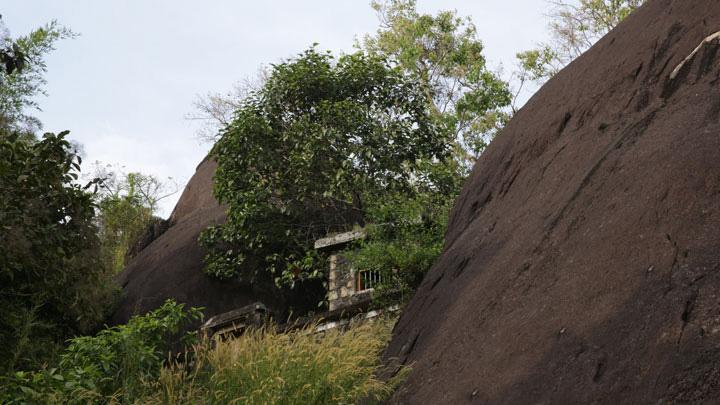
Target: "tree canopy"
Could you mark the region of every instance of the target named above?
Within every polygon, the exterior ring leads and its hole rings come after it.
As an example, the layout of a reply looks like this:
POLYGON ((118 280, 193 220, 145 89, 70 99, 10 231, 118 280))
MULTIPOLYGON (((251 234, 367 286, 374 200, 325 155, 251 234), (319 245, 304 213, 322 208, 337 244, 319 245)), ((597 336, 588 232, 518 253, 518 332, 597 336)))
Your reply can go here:
POLYGON ((206 272, 220 278, 239 277, 257 285, 281 280, 290 284, 322 274, 322 258, 313 250, 312 241, 328 232, 344 230, 353 224, 384 223, 384 227, 368 227, 374 243, 359 248, 364 262, 380 264, 396 253, 412 250, 413 260, 394 259, 392 285, 407 291, 414 289, 441 248, 447 212, 465 177, 487 144, 506 123, 510 98, 509 86, 488 68, 474 22, 447 10, 434 15, 418 13, 415 0, 372 1, 381 23, 379 30, 356 43, 360 52, 336 59, 312 49, 292 60, 262 70, 258 80, 237 85, 231 94, 210 94, 197 102, 198 112, 190 117, 210 122, 199 135, 204 139, 220 139, 212 151, 220 165, 216 177, 216 196, 230 207, 227 224, 207 230, 200 239, 209 250, 206 272), (216 135, 207 133, 215 128, 224 128, 216 135))
POLYGON ((259 277, 270 276, 272 281, 279 281, 283 272, 290 283, 305 276, 317 276, 319 270, 312 246, 313 241, 331 231, 343 230, 363 222, 363 207, 366 202, 392 192, 409 192, 429 179, 421 173, 427 166, 448 157, 450 133, 433 119, 424 87, 414 78, 391 66, 381 57, 360 52, 336 58, 313 47, 293 59, 273 66, 264 87, 245 100, 211 152, 219 164, 215 179, 215 193, 219 200, 229 206, 228 220, 224 225, 207 230, 201 239, 210 250, 206 271, 220 278, 238 277, 257 282, 259 277), (248 268, 246 259, 250 256, 261 259, 257 271, 248 268))
POLYGON ((588 49, 598 40, 609 32, 636 9, 646 0, 581 0, 577 3, 563 0, 550 1, 552 8, 549 26, 551 37, 551 42, 538 44, 537 48, 522 52, 517 54, 522 73, 521 80, 544 81, 555 75, 561 69, 588 49))
POLYGON ((70 143, 65 139, 67 131, 56 135, 48 133, 38 142, 18 141, 18 134, 5 134, 0 139, 0 221, 2 228, 0 235, 0 342, 0 370, 34 363, 42 360, 52 349, 74 333, 89 331, 103 318, 111 291, 104 278, 104 270, 99 259, 99 242, 95 225, 94 194, 77 183, 81 159, 73 153, 70 143))
POLYGON ((458 157, 470 167, 491 139, 504 124, 506 115, 503 111, 510 101, 510 94, 507 84, 488 68, 483 52, 483 45, 477 34, 477 29, 469 17, 460 17, 453 11, 441 11, 436 15, 422 14, 417 11, 415 0, 386 0, 371 2, 372 7, 377 11, 381 23, 380 28, 375 34, 366 36, 358 46, 369 52, 386 58, 405 71, 418 77, 428 96, 431 111, 451 128, 455 136, 458 157))
POLYGON ((26 115, 28 107, 36 107, 33 97, 43 90, 45 65, 42 57, 51 50, 54 41, 71 33, 54 22, 15 40, 5 36, 0 45, 0 57, 3 63, 0 73, 0 221, 0 339, 0 373, 37 366, 51 360, 57 349, 68 337, 93 330, 105 316, 114 295, 114 289, 100 259, 100 246, 95 215, 96 203, 95 187, 98 181, 92 180, 84 187, 79 183, 81 159, 76 148, 66 139, 67 131, 58 134, 48 133, 38 140, 34 133, 40 126, 37 120, 26 115))
MULTIPOLYGON (((39 110, 39 105, 36 96, 46 94, 44 88, 46 81, 44 75, 47 69, 45 58, 48 53, 55 49, 55 43, 61 39, 74 37, 76 34, 56 21, 51 22, 25 35, 12 39, 8 36, 0 39, 0 48, 6 49, 0 56, 5 68, 0 71, 0 110, 4 117, 5 125, 10 125, 14 131, 22 131, 27 134, 40 130, 42 126, 39 120, 31 115, 31 110, 39 110)), ((3 23, 0 19, 0 28, 3 23)))
POLYGON ((168 183, 162 181, 158 177, 137 172, 126 173, 121 169, 108 164, 103 166, 96 162, 94 177, 102 180, 97 195, 97 219, 99 236, 101 241, 101 252, 105 268, 117 273, 123 270, 127 262, 137 251, 145 246, 137 244, 153 224, 157 224, 162 227, 163 220, 157 216, 159 201, 176 193, 178 190, 171 190, 168 183))

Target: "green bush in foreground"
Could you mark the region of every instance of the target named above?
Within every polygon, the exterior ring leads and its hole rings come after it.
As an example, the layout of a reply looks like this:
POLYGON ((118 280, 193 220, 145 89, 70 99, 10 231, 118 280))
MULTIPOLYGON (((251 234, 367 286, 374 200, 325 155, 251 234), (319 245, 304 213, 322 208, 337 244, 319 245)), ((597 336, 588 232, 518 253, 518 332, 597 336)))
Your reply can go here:
POLYGON ((155 378, 159 375, 171 340, 187 322, 200 317, 200 310, 192 308, 186 311, 184 305, 168 300, 162 307, 145 315, 132 318, 127 324, 106 329, 94 336, 78 337, 69 341, 69 345, 61 356, 60 367, 31 372, 17 372, 9 376, 0 378, 0 404, 44 403, 99 403, 116 402, 129 403, 145 392, 144 381, 155 378))

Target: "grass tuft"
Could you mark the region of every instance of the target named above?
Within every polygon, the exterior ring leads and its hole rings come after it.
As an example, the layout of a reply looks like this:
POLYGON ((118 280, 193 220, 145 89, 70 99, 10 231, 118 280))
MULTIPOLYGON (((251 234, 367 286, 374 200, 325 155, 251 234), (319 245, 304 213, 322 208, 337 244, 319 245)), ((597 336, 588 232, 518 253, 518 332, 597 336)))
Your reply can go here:
POLYGON ((405 373, 389 382, 379 380, 377 376, 382 368, 380 356, 389 339, 393 322, 389 319, 380 319, 373 322, 353 325, 346 331, 331 330, 321 334, 313 334, 311 327, 283 334, 267 329, 251 330, 236 339, 220 342, 213 348, 206 343, 197 346, 191 368, 185 363, 176 363, 163 369, 158 380, 150 387, 152 394, 142 399, 142 403, 182 404, 186 403, 209 404, 351 404, 361 400, 367 403, 379 401, 388 396, 405 373))

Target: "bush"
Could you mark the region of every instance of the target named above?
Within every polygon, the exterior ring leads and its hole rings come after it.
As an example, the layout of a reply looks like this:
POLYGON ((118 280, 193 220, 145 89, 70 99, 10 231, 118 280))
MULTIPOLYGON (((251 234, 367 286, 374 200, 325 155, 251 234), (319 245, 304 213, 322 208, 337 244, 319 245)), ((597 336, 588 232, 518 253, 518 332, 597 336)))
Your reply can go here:
POLYGON ((367 227, 368 238, 352 246, 344 253, 357 269, 374 271, 380 274, 380 283, 374 287, 373 300, 377 306, 386 306, 407 301, 419 286, 427 272, 442 252, 449 211, 453 202, 453 196, 425 193, 421 193, 411 197, 400 195, 377 202, 367 209, 373 224, 367 227))
POLYGON ((133 317, 127 324, 106 329, 94 336, 80 337, 69 340, 69 346, 61 356, 60 367, 31 372, 17 372, 7 377, 1 378, 0 403, 6 404, 23 403, 72 403, 105 402, 111 399, 128 402, 144 393, 143 382, 155 378, 160 374, 165 354, 182 327, 190 321, 201 318, 200 309, 184 310, 184 305, 168 300, 162 307, 143 316, 133 317))

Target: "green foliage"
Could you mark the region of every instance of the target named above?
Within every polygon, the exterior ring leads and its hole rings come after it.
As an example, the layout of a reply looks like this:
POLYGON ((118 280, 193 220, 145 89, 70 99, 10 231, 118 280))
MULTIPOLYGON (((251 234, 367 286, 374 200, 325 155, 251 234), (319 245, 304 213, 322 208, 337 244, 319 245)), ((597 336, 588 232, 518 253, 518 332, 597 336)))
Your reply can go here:
POLYGON ((515 54, 519 61, 521 71, 527 74, 522 78, 534 81, 539 81, 552 76, 556 73, 556 69, 553 65, 553 63, 559 56, 550 46, 546 45, 543 48, 531 50, 515 54))
POLYGON ((99 210, 100 234, 102 245, 102 259, 106 266, 115 273, 121 272, 126 263, 126 257, 131 244, 138 239, 151 223, 153 218, 151 210, 143 205, 133 196, 108 197, 101 200, 98 205, 99 210))
POLYGON ((344 253, 352 261, 354 268, 374 271, 380 274, 380 283, 374 287, 373 300, 376 305, 383 306, 404 302, 410 298, 442 251, 449 212, 454 200, 454 194, 418 193, 413 199, 401 194, 386 198, 371 205, 368 209, 368 217, 371 223, 367 228, 368 237, 363 241, 350 248, 344 253))
POLYGON ((59 24, 55 20, 39 28, 24 36, 19 37, 13 41, 9 38, 0 38, 0 48, 13 48, 13 56, 21 54, 23 57, 23 61, 17 70, 0 69, 0 110, 6 122, 10 129, 31 133, 41 128, 41 124, 38 119, 27 114, 27 109, 38 109, 37 96, 46 94, 44 88, 46 81, 44 74, 46 70, 45 56, 54 49, 55 43, 59 40, 77 36, 71 30, 59 24))
POLYGON ((130 251, 133 246, 149 227, 159 219, 155 216, 158 206, 158 201, 170 195, 161 195, 166 187, 157 177, 136 172, 124 173, 110 170, 97 166, 95 176, 102 179, 102 184, 99 192, 98 213, 99 235, 101 242, 101 253, 103 262, 106 268, 118 273, 124 268, 130 251))
POLYGON ((375 305, 383 307, 404 302, 410 298, 442 251, 449 213, 465 180, 459 176, 458 161, 451 159, 438 162, 426 162, 421 172, 423 177, 418 179, 412 192, 396 193, 389 193, 382 198, 369 201, 365 209, 368 226, 366 226, 367 238, 350 246, 343 254, 352 261, 354 268, 374 271, 380 274, 380 282, 374 286, 373 299, 375 305))
POLYGON ((26 64, 26 57, 19 45, 4 37, 2 47, 0 47, 0 62, 4 70, 4 75, 10 75, 18 71, 22 71, 26 64))
POLYGON ((296 58, 273 67, 263 88, 244 101, 212 152, 219 164, 215 178, 215 193, 219 200, 229 206, 227 223, 204 232, 200 240, 209 250, 206 271, 220 278, 238 277, 254 284, 281 280, 283 271, 290 281, 322 275, 321 257, 314 256, 313 241, 333 230, 343 230, 363 221, 363 205, 368 201, 381 198, 389 193, 409 192, 426 178, 423 172, 428 163, 449 156, 449 133, 429 115, 427 98, 423 86, 399 70, 389 67, 382 58, 359 53, 340 57, 337 61, 328 53, 321 53, 312 47, 296 58), (248 260, 255 257, 261 265, 246 266, 248 260))
MULTIPOLYGON (((313 249, 312 241, 329 233, 380 221, 381 210, 411 210, 421 201, 438 205, 445 214, 464 177, 489 141, 505 124, 510 96, 507 85, 488 69, 473 21, 446 10, 435 15, 417 13, 415 0, 390 0, 372 3, 382 21, 380 30, 357 45, 364 52, 335 59, 312 49, 293 60, 272 67, 263 78, 264 85, 241 102, 235 101, 233 120, 226 125, 213 152, 220 165, 215 178, 217 199, 229 206, 228 222, 204 232, 200 240, 208 250, 205 272, 222 279, 237 278, 255 285, 290 284, 324 276, 325 258, 313 249)), ((396 269, 392 287, 407 292, 414 288, 443 244, 444 222, 434 213, 431 228, 420 232, 415 225, 392 231, 378 231, 362 250, 368 262, 372 256, 388 270, 396 269), (404 250, 412 257, 399 257, 404 250)), ((209 108, 210 115, 227 117, 227 110, 209 108)))
POLYGON ((269 329, 250 331, 237 339, 218 343, 211 351, 207 347, 196 349, 195 366, 192 370, 182 363, 164 370, 154 387, 155 393, 142 399, 142 403, 183 404, 224 404, 228 403, 257 404, 336 404, 373 403, 387 397, 402 378, 407 375, 408 368, 401 368, 397 377, 387 382, 378 379, 377 374, 382 368, 380 356, 390 336, 393 320, 379 319, 371 323, 353 325, 346 331, 335 329, 320 335, 314 334, 312 326, 286 334, 281 334, 269 329))
POLYGON ((168 347, 186 323, 199 318, 200 312, 169 301, 160 308, 146 315, 132 318, 128 324, 106 329, 94 336, 71 339, 58 367, 31 372, 17 372, 0 379, 0 404, 48 403, 86 404, 93 403, 184 404, 223 404, 235 402, 249 404, 332 404, 383 400, 407 374, 408 368, 402 366, 394 379, 382 382, 377 376, 384 366, 380 356, 390 336, 394 319, 380 318, 370 323, 353 324, 346 330, 335 329, 319 334, 314 333, 314 325, 288 333, 280 333, 271 328, 248 331, 237 339, 211 343, 205 340, 193 346, 192 357, 165 362, 168 347))
POLYGON ((405 71, 420 78, 434 114, 453 130, 458 145, 456 157, 469 168, 498 130, 503 126, 507 116, 502 110, 510 103, 510 94, 507 84, 487 68, 482 43, 477 36, 477 30, 470 18, 462 18, 452 11, 441 11, 436 15, 422 14, 416 11, 416 0, 386 0, 371 2, 372 6, 378 13, 382 25, 375 35, 365 37, 360 46, 369 52, 388 58, 405 71))
POLYGON ((127 324, 106 329, 91 337, 80 337, 72 339, 68 347, 61 357, 60 367, 65 370, 83 369, 83 382, 91 388, 96 389, 104 395, 110 395, 119 390, 123 390, 123 395, 134 395, 136 387, 140 381, 157 375, 172 340, 188 322, 201 319, 202 315, 200 309, 192 308, 185 310, 184 305, 168 300, 160 308, 143 316, 133 317, 127 324))
POLYGON ((0 130, 0 204, 0 314, 0 372, 37 365, 47 359, 58 345, 71 335, 91 331, 103 317, 113 296, 110 280, 99 259, 99 244, 94 218, 94 195, 85 188, 76 183, 80 168, 80 158, 74 154, 64 132, 57 135, 47 133, 39 142, 27 142, 18 135, 0 130))
POLYGON ((631 13, 645 2, 645 0, 580 0, 576 3, 563 0, 551 1, 554 7, 550 16, 551 20, 549 26, 552 38, 552 43, 542 43, 535 49, 517 54, 520 71, 518 75, 523 84, 525 80, 543 82, 556 74, 561 69, 588 49, 598 40, 609 32, 631 13))
POLYGON ((163 362, 173 339, 188 322, 202 318, 200 310, 192 308, 185 311, 184 305, 169 300, 162 307, 146 315, 133 317, 127 324, 105 329, 94 336, 77 337, 69 341, 69 345, 61 357, 59 368, 44 369, 34 372, 17 372, 1 378, 0 401, 5 404, 26 403, 103 403, 114 401, 128 403, 145 393, 144 383, 159 376, 163 362))

